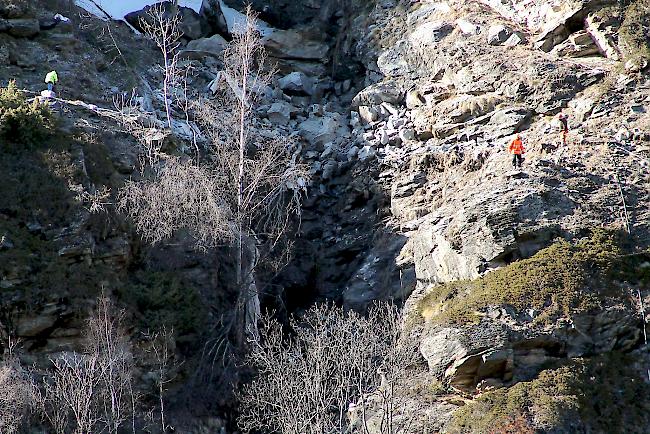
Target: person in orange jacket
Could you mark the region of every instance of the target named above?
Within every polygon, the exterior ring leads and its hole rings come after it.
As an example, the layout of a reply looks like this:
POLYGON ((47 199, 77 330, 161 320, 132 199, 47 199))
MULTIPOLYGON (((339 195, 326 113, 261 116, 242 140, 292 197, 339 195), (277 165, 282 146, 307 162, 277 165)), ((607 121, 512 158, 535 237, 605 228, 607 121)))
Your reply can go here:
POLYGON ((521 168, 523 160, 523 155, 525 151, 521 137, 518 133, 513 141, 509 144, 508 150, 510 154, 513 154, 513 158, 512 163, 515 170, 517 167, 521 168))

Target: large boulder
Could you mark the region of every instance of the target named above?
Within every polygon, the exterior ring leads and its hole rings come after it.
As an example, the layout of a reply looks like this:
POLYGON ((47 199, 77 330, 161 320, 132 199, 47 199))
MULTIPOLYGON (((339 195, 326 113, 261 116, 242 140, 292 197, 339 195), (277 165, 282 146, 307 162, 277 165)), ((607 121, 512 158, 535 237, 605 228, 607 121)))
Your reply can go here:
POLYGON ((575 315, 569 321, 559 320, 543 329, 535 327, 533 319, 528 313, 518 313, 509 305, 486 307, 478 324, 439 325, 431 322, 426 324, 420 338, 420 352, 427 362, 431 374, 437 378, 446 380, 455 389, 471 393, 483 387, 508 385, 511 380, 535 376, 546 364, 566 358, 585 357, 615 351, 631 351, 639 342, 641 332, 631 306, 623 303, 607 307, 597 311, 575 315))
POLYGON ((299 124, 298 129, 302 136, 313 145, 320 147, 324 146, 326 143, 333 142, 337 139, 348 134, 349 130, 346 124, 346 120, 342 116, 337 113, 329 113, 323 117, 313 116, 299 124))
POLYGON ((361 106, 376 106, 384 102, 394 105, 398 105, 402 101, 403 97, 402 92, 395 82, 390 81, 375 84, 368 87, 359 92, 352 100, 352 109, 357 109, 361 106))
POLYGON ((282 101, 280 101, 272 104, 266 113, 269 120, 274 123, 280 125, 286 125, 289 121, 293 115, 299 111, 297 108, 290 104, 282 101))
MULTIPOLYGON (((242 11, 249 3, 253 9, 260 12, 260 18, 274 26, 281 29, 292 28, 302 25, 308 24, 314 28, 318 28, 321 25, 326 26, 331 25, 331 19, 347 9, 339 0, 225 0, 225 3, 229 6, 242 11)), ((364 4, 363 2, 348 2, 353 7, 364 4)))
POLYGON ((379 233, 371 249, 363 259, 356 272, 343 291, 343 301, 345 308, 363 312, 377 300, 405 300, 415 287, 415 272, 410 264, 402 264, 395 260, 406 241, 405 237, 384 233, 379 233))
POLYGON ((400 40, 393 46, 383 51, 379 56, 377 60, 377 66, 382 74, 387 77, 391 77, 405 75, 411 72, 412 69, 404 55, 406 53, 413 49, 407 40, 400 40))
POLYGON ((293 72, 279 79, 279 86, 286 93, 294 95, 313 95, 314 91, 314 83, 312 79, 302 72, 293 72))
POLYGON ((512 31, 503 25, 499 24, 493 25, 488 29, 487 41, 489 45, 500 45, 506 42, 512 33, 512 31))
POLYGON ((205 55, 217 57, 221 57, 228 43, 222 36, 216 34, 208 38, 203 38, 190 41, 183 53, 195 53, 201 55, 205 55))
POLYGON ((221 8, 221 4, 219 0, 203 0, 199 13, 202 18, 203 18, 210 29, 209 31, 223 34, 227 34, 229 29, 225 17, 221 8))
POLYGON ((140 31, 145 31, 141 23, 152 23, 153 19, 151 15, 152 8, 159 6, 163 8, 163 18, 170 19, 178 15, 181 21, 180 30, 187 39, 198 39, 208 35, 210 30, 207 21, 200 15, 191 8, 174 6, 172 2, 166 1, 154 5, 147 6, 141 10, 129 13, 125 16, 125 20, 135 28, 140 31))
POLYGON ((472 391, 480 381, 487 379, 496 379, 502 381, 508 381, 512 379, 514 350, 507 348, 506 332, 500 326, 487 323, 480 327, 473 327, 469 329, 432 327, 429 331, 425 331, 420 344, 420 352, 427 361, 430 371, 436 376, 448 379, 451 386, 464 391, 472 391))
MULTIPOLYGON (((546 244, 558 234, 557 222, 540 223, 545 215, 552 212, 558 219, 574 214, 576 204, 563 194, 549 187, 527 180, 521 180, 516 189, 506 189, 507 180, 496 179, 488 190, 487 185, 467 186, 456 202, 444 202, 430 214, 422 218, 417 230, 411 233, 402 253, 412 255, 418 280, 422 282, 438 283, 477 278, 485 269, 500 265, 505 258, 518 258, 527 257, 546 244), (504 191, 496 185, 503 185, 504 191)), ((416 201, 410 205, 402 198, 403 206, 417 207, 416 201)))
POLYGON ((270 56, 282 59, 293 59, 322 61, 326 60, 329 50, 329 46, 321 42, 310 39, 304 34, 298 31, 290 30, 275 30, 263 38, 263 42, 266 49, 270 56))
POLYGON ((423 48, 434 44, 442 40, 446 36, 452 32, 454 28, 452 24, 442 21, 435 21, 431 22, 427 22, 419 26, 413 31, 409 37, 409 40, 412 45, 417 48, 423 48))
POLYGON ((21 338, 30 338, 35 337, 48 330, 53 328, 56 323, 58 317, 55 315, 42 314, 40 315, 20 317, 17 324, 16 335, 21 338))

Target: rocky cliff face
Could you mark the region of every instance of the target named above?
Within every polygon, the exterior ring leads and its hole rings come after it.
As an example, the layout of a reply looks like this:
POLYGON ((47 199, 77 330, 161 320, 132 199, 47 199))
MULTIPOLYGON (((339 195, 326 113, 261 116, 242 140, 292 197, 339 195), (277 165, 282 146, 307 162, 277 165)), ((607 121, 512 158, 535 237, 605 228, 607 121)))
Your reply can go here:
MULTIPOLYGON (((319 300, 334 300, 361 312, 377 299, 394 299, 405 305, 404 339, 419 349, 414 376, 396 387, 396 401, 404 410, 393 421, 395 432, 587 432, 615 432, 606 419, 625 420, 630 432, 643 432, 648 423, 645 396, 648 355, 643 344, 643 324, 637 300, 647 300, 644 289, 648 235, 648 116, 647 41, 635 28, 647 24, 648 9, 641 0, 628 5, 605 1, 380 1, 357 4, 340 1, 311 2, 253 1, 262 18, 278 28, 264 42, 280 73, 257 110, 264 123, 302 138, 301 158, 310 164, 313 181, 304 204, 293 260, 268 288, 277 288, 267 303, 279 296, 291 312, 319 300), (523 170, 513 170, 505 146, 520 132, 527 150, 523 170), (558 112, 569 115, 568 144, 563 144, 558 112), (623 243, 595 228, 628 231, 623 243)), ((44 150, 18 157, 2 153, 9 193, 0 198, 0 281, 4 330, 24 338, 30 356, 45 367, 49 358, 78 347, 85 313, 100 288, 120 294, 142 326, 168 312, 148 305, 180 284, 200 298, 181 298, 187 348, 232 305, 228 251, 196 253, 182 235, 170 246, 151 248, 142 244, 118 214, 94 217, 75 198, 71 183, 94 189, 117 187, 129 176, 137 176, 134 144, 112 125, 80 108, 62 110, 62 134, 44 150), (206 299, 214 311, 200 309, 206 299)), ((157 83, 153 50, 120 25, 111 27, 123 53, 117 53, 98 21, 67 10, 74 22, 48 29, 52 8, 28 10, 19 5, 0 12, 0 78, 17 77, 21 87, 39 92, 43 74, 53 68, 60 70, 62 96, 102 106, 143 81, 157 83)), ((196 92, 209 93, 228 33, 214 1, 209 15, 192 14, 183 52, 196 68, 190 84, 196 92)), ((351 411, 350 420, 359 432, 382 432, 383 409, 378 406, 363 417, 351 411)), ((192 132, 179 123, 169 136, 170 152, 181 152, 192 132)), ((142 91, 142 110, 162 119, 160 94, 142 91)))
MULTIPOLYGON (((646 78, 624 52, 618 27, 622 16, 631 21, 633 13, 603 2, 550 3, 546 2, 383 2, 371 13, 369 31, 357 46, 359 58, 365 59, 368 86, 353 99, 352 123, 359 159, 371 158, 390 204, 390 224, 405 242, 396 255, 379 242, 369 246, 369 258, 395 258, 391 263, 401 276, 413 272, 415 291, 406 302, 407 328, 427 363, 427 382, 441 381, 447 388, 413 395, 417 380, 402 386, 400 402, 406 409, 395 425, 399 432, 500 432, 523 421, 518 430, 539 429, 554 432, 608 431, 614 429, 600 418, 586 418, 593 404, 581 401, 575 415, 566 406, 556 412, 554 422, 543 421, 544 404, 531 402, 538 410, 515 410, 509 399, 519 383, 536 388, 538 379, 552 375, 541 366, 557 368, 579 356, 611 368, 617 364, 607 359, 617 352, 630 353, 633 360, 644 360, 637 303, 627 304, 639 281, 628 275, 608 283, 584 283, 592 289, 615 285, 614 297, 579 313, 569 308, 543 327, 537 318, 561 296, 545 292, 554 284, 539 278, 555 273, 549 263, 536 269, 537 253, 556 238, 579 239, 597 227, 624 228, 635 248, 646 248, 648 228, 645 221, 647 193, 641 180, 647 177, 646 145, 648 138, 646 78), (512 170, 505 148, 516 132, 521 132, 527 151, 523 170, 512 170), (570 117, 568 143, 564 146, 557 114, 562 111, 570 117), (523 294, 510 291, 509 282, 518 282, 532 290, 523 294), (467 315, 455 318, 457 305, 465 306, 467 315), (500 297, 492 298, 488 289, 493 281, 500 297), (518 264, 517 273, 507 264, 530 257, 518 264), (544 303, 535 308, 535 298, 544 303)), ((374 268, 364 261, 346 287, 343 299, 354 308, 371 293, 403 297, 404 287, 385 282, 386 265, 374 268), (352 285, 360 277, 366 281, 363 287, 352 285)), ((612 404, 633 406, 631 425, 642 431, 647 421, 642 415, 643 403, 612 404)), ((634 369, 621 374, 643 382, 644 374, 634 369)), ((560 387, 556 377, 544 387, 560 387)), ((574 388, 583 380, 569 379, 574 388)), ((591 297, 583 292, 576 299, 591 297)))

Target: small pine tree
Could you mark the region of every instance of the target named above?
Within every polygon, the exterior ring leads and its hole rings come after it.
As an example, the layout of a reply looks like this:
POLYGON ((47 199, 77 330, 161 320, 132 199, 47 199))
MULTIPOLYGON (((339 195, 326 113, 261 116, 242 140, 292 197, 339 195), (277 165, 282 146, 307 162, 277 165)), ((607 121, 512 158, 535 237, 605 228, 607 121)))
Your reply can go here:
POLYGON ((46 105, 40 104, 37 99, 30 103, 25 99, 24 94, 17 87, 15 81, 10 81, 7 87, 0 89, 0 150, 5 151, 9 150, 30 149, 40 145, 52 132, 55 125, 52 113, 46 105))

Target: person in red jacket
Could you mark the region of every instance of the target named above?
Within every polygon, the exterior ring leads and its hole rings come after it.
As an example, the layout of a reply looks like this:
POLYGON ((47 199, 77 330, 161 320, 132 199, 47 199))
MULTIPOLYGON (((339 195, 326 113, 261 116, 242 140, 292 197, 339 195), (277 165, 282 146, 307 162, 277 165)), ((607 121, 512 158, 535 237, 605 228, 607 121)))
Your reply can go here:
POLYGON ((569 130, 568 127, 568 117, 565 113, 561 112, 560 112, 558 116, 559 121, 561 122, 562 128, 562 141, 564 146, 568 145, 567 144, 567 138, 569 130))
POLYGON ((508 148, 509 153, 513 155, 512 165, 516 169, 517 167, 521 168, 523 160, 523 155, 525 151, 521 137, 518 133, 514 140, 510 144, 508 148))

